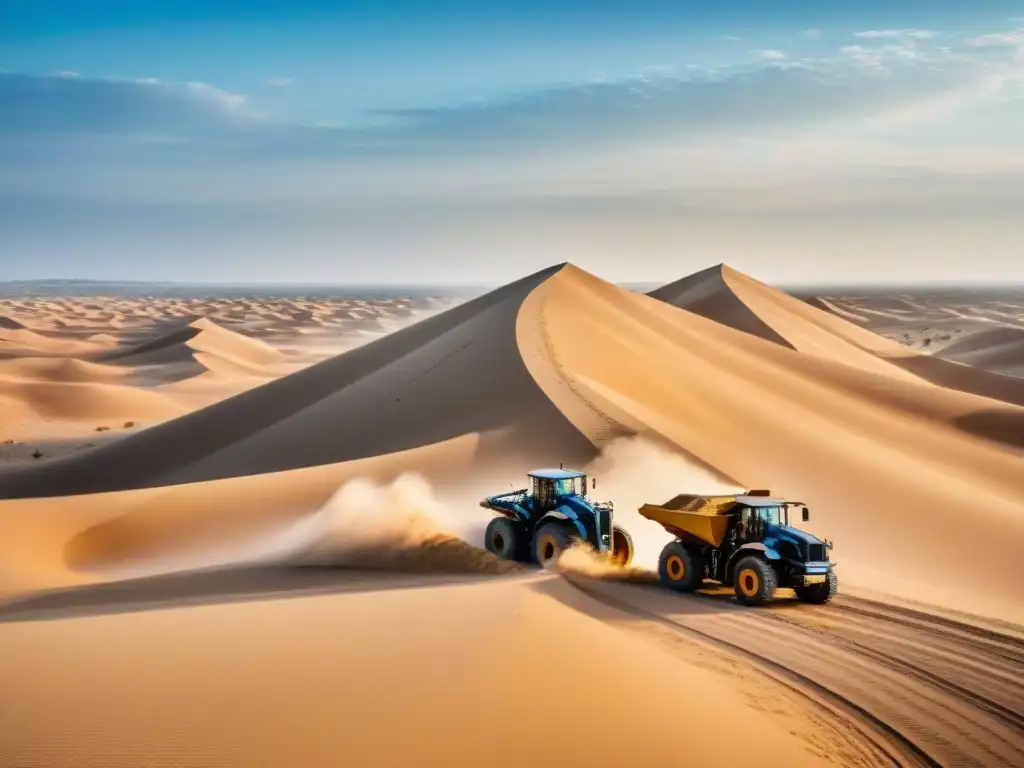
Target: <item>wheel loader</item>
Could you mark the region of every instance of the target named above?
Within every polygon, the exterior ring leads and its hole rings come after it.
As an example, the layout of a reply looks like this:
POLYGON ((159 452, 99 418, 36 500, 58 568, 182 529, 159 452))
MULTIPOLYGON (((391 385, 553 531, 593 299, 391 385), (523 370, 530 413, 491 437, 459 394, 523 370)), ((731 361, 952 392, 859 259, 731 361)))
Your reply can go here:
POLYGON ((773 600, 777 588, 793 588, 800 600, 814 604, 828 603, 838 592, 838 579, 828 553, 834 547, 831 541, 820 539, 791 525, 791 515, 800 514, 803 522, 809 520, 810 512, 805 504, 772 497, 768 490, 754 490, 736 496, 708 496, 681 494, 661 505, 644 504, 638 511, 642 516, 659 524, 675 537, 662 551, 659 560, 659 576, 663 585, 680 592, 693 592, 707 579, 733 587, 738 602, 744 605, 760 605, 773 600))
MULTIPOLYGON (((576 540, 586 541, 596 551, 622 566, 628 565, 634 554, 633 542, 626 530, 613 522, 613 503, 590 500, 587 495, 587 473, 560 468, 556 469, 539 469, 529 472, 530 487, 488 497, 480 502, 480 506, 498 513, 485 530, 485 545, 488 551, 505 559, 536 563, 544 567, 554 564, 560 555, 576 540)), ((596 480, 592 479, 592 488, 596 488, 596 480)))

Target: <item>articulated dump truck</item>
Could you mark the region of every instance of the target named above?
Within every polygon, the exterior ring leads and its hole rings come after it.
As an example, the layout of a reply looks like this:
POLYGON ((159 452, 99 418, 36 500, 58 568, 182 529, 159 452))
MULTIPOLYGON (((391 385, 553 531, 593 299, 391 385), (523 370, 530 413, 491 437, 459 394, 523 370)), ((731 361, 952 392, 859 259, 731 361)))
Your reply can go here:
POLYGON ((659 575, 663 585, 680 592, 693 592, 706 578, 734 588, 738 602, 745 605, 758 605, 772 601, 778 587, 794 589, 798 598, 808 603, 823 604, 831 600, 838 592, 838 581, 829 554, 833 543, 818 538, 791 525, 790 515, 799 509, 803 521, 809 520, 809 511, 803 503, 771 497, 769 491, 757 490, 734 496, 708 496, 681 494, 661 505, 646 504, 639 509, 641 515, 663 526, 675 539, 665 546, 659 559, 659 575))

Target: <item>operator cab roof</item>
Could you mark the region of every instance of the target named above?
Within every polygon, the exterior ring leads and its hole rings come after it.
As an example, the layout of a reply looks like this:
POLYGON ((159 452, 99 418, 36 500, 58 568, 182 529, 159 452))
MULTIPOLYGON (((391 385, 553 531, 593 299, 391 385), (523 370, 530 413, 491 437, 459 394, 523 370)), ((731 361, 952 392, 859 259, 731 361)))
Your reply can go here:
POLYGON ((529 477, 551 480, 558 480, 571 479, 581 477, 586 477, 586 473, 578 471, 561 469, 537 469, 527 473, 529 477))
POLYGON ((779 506, 793 503, 781 498, 777 498, 762 496, 739 495, 734 498, 737 504, 753 507, 760 507, 779 506))

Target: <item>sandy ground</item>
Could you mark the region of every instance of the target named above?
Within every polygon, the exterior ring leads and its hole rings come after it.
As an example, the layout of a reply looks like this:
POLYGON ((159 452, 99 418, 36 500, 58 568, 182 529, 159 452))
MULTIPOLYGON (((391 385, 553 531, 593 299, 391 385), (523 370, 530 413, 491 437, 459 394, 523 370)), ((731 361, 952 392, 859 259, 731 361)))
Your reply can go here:
POLYGON ((387 766, 430 754, 438 764, 616 764, 678 761, 681 732, 694 764, 995 765, 1024 763, 1020 677, 1024 607, 1010 572, 1024 541, 1024 396, 1017 379, 923 354, 728 268, 713 268, 643 296, 561 264, 334 356, 298 359, 249 302, 135 302, 134 314, 100 301, 75 300, 76 313, 111 325, 110 339, 58 327, 59 313, 24 301, 8 306, 0 404, 55 455, 12 456, 0 473, 0 655, 33 662, 2 668, 0 684, 20 706, 0 709, 1 765, 152 765, 333 764, 342 750, 358 764, 387 766), (810 505, 810 530, 835 540, 844 598, 830 609, 739 611, 728 596, 679 597, 627 581, 645 581, 667 534, 634 511, 682 492, 744 489, 767 488, 810 505), (521 484, 527 468, 560 463, 587 468, 637 542, 636 571, 611 577, 579 565, 562 577, 488 574, 501 569, 475 548, 487 519, 476 503, 483 495, 521 484), (553 737, 541 726, 597 704, 600 747, 553 737), (133 327, 158 314, 137 336, 118 337, 112 321, 133 327), (509 728, 524 711, 538 714, 533 731, 509 728), (461 581, 420 571, 474 573, 461 581), (93 448, 52 448, 88 438, 93 448))

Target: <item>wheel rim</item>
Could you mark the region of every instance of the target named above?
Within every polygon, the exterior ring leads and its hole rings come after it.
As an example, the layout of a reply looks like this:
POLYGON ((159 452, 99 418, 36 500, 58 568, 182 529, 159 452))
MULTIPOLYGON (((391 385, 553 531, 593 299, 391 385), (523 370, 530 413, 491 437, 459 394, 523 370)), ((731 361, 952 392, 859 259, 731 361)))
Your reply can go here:
POLYGON ((492 541, 494 549, 498 551, 503 551, 505 547, 505 539, 502 533, 497 532, 492 536, 492 541))
POLYGON ((556 558, 558 551, 558 546, 553 536, 548 535, 541 537, 538 543, 538 551, 539 559, 543 565, 556 558))
POLYGON ((744 596, 749 597, 755 597, 759 588, 759 577, 755 570, 747 568, 742 570, 738 576, 737 585, 744 596))
POLYGON ((677 555, 671 555, 666 562, 666 568, 669 578, 674 581, 682 580, 685 574, 685 565, 681 557, 677 555))

